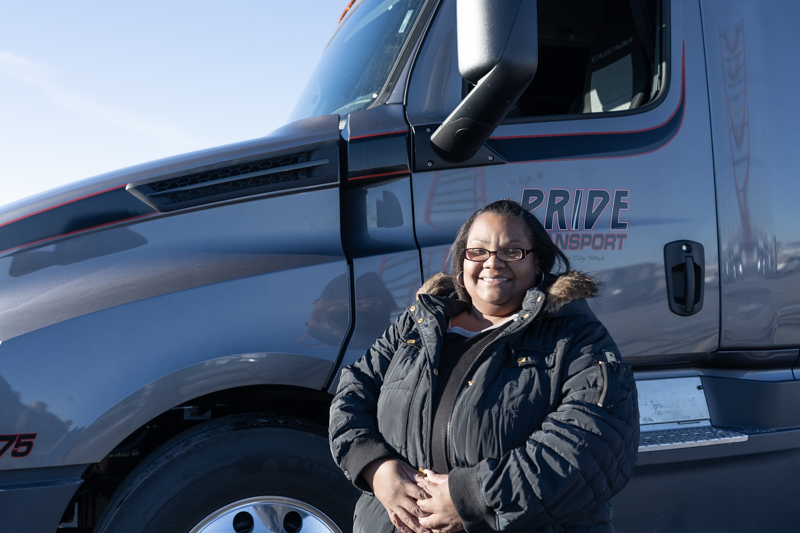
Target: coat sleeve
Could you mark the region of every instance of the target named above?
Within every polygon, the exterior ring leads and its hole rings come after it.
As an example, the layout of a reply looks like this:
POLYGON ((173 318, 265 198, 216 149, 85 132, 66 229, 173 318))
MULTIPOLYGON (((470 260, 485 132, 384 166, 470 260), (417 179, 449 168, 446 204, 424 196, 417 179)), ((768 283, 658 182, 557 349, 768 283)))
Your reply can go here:
POLYGON ((386 457, 398 457, 393 448, 387 444, 379 432, 377 420, 377 403, 383 379, 398 347, 402 333, 413 326, 407 311, 389 328, 357 362, 342 369, 337 392, 330 407, 329 438, 332 454, 335 461, 357 488, 368 492, 372 490, 360 475, 364 467, 374 460, 386 457))
POLYGON ((639 438, 638 401, 631 367, 622 361, 617 346, 601 323, 592 321, 578 329, 569 342, 556 387, 560 384, 560 399, 556 407, 545 419, 541 427, 528 437, 525 445, 512 450, 499 459, 485 459, 473 467, 452 469, 449 480, 451 497, 467 531, 484 530, 530 530, 551 524, 567 522, 608 501, 626 485, 635 465, 639 438))

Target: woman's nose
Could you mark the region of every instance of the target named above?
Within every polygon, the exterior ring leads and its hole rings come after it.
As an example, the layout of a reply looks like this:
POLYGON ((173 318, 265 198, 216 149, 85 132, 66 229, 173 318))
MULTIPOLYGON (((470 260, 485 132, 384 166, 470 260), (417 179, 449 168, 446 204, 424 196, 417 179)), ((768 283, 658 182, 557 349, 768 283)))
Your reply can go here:
POLYGON ((489 256, 489 258, 484 261, 484 268, 499 268, 505 266, 505 262, 504 262, 498 258, 496 253, 494 253, 489 256))

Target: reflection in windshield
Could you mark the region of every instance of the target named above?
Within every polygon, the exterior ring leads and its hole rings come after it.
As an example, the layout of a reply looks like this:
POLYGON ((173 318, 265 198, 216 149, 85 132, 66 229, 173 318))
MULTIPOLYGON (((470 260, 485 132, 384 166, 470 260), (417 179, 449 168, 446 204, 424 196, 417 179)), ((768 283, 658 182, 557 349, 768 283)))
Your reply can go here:
POLYGON ((352 9, 331 40, 290 117, 290 121, 327 114, 346 114, 369 106, 379 95, 403 45, 417 20, 425 0, 364 0, 352 9))

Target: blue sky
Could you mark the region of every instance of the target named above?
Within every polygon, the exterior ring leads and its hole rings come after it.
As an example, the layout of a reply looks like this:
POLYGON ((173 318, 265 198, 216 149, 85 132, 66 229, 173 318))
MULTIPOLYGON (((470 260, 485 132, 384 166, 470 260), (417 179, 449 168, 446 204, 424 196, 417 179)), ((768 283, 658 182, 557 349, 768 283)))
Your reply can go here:
POLYGON ((214 0, 120 1, 0 0, 0 205, 83 178, 163 157, 263 136, 285 122, 349 0, 214 0))

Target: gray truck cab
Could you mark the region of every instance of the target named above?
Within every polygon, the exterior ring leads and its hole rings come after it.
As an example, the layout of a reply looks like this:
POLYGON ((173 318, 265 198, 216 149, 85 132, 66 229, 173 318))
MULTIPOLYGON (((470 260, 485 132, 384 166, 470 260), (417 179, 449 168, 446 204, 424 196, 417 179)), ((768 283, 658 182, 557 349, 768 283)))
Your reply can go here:
POLYGON ((792 490, 800 473, 800 304, 800 217, 793 208, 800 154, 793 144, 800 117, 786 97, 800 78, 785 56, 800 43, 791 30, 800 19, 800 6, 792 2, 755 3, 736 0, 359 0, 351 3, 287 125, 262 138, 156 161, 92 178, 0 208, 0 532, 236 531, 349 531, 356 491, 333 464, 326 441, 327 413, 340 368, 355 361, 409 304, 424 279, 447 268, 447 253, 457 230, 474 210, 503 197, 519 201, 536 215, 576 268, 597 276, 606 287, 591 305, 636 371, 642 430, 637 467, 629 486, 613 500, 616 531, 792 531, 800 527, 792 490))

